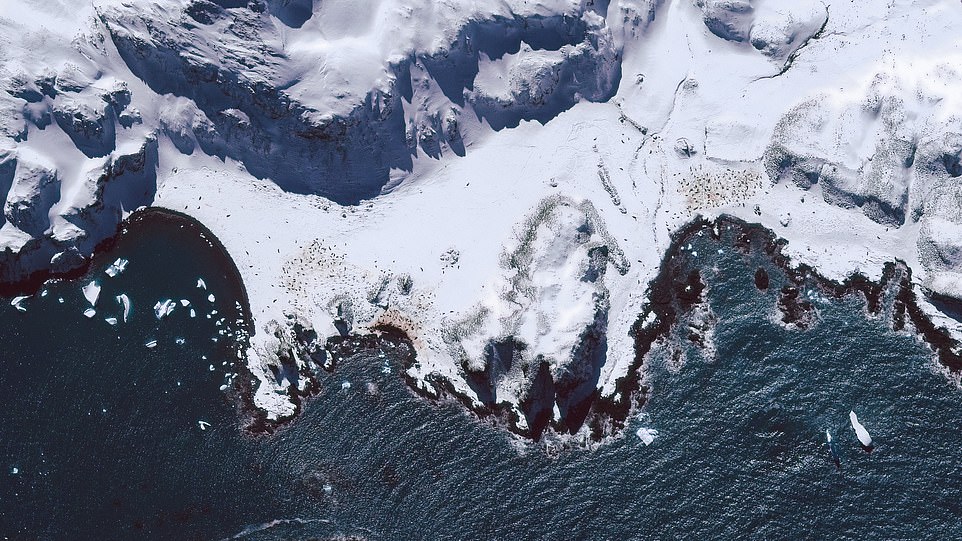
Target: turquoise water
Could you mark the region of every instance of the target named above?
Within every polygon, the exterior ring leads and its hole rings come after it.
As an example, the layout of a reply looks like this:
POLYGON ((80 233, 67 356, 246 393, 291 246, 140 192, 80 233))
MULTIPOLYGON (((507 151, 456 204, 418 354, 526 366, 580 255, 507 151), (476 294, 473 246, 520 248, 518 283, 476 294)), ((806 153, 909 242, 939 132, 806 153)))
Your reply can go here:
POLYGON ((704 236, 693 242, 715 317, 716 357, 707 358, 682 340, 654 349, 648 364, 650 400, 624 437, 593 451, 572 451, 552 459, 536 447, 518 448, 503 431, 473 418, 455 404, 436 405, 414 396, 396 374, 381 371, 398 357, 391 347, 358 352, 331 374, 320 372, 321 391, 304 403, 303 414, 273 436, 251 437, 244 432, 233 396, 220 391, 226 369, 208 370, 235 355, 223 340, 213 344, 214 320, 188 318, 181 307, 159 324, 150 309, 157 299, 169 297, 204 302, 195 278, 203 275, 222 313, 232 313, 237 290, 218 253, 186 231, 160 223, 134 238, 122 239, 111 255, 131 259, 127 272, 104 283, 103 299, 125 290, 135 302, 133 320, 116 328, 84 317, 80 283, 60 284, 45 297, 28 299, 25 314, 0 305, 0 481, 0 536, 31 539, 297 539, 351 535, 371 539, 654 539, 731 537, 772 538, 957 538, 962 536, 962 440, 956 431, 962 420, 962 393, 935 370, 930 352, 912 334, 892 332, 885 316, 867 317, 860 297, 816 301, 818 322, 806 331, 787 329, 773 321, 781 274, 759 255, 742 255, 704 236), (877 442, 871 455, 862 451, 848 423, 848 410, 855 409, 877 442), (773 287, 758 292, 751 277, 759 264, 769 267, 773 287), (837 471, 824 442, 826 428, 834 433, 842 465, 837 471), (653 443, 645 447, 633 433, 641 425, 660 431, 653 443), (676 346, 686 351, 682 366, 667 362, 676 346), (143 346, 149 337, 159 340, 155 350, 143 346), (198 419, 212 423, 208 431, 199 430, 198 419))

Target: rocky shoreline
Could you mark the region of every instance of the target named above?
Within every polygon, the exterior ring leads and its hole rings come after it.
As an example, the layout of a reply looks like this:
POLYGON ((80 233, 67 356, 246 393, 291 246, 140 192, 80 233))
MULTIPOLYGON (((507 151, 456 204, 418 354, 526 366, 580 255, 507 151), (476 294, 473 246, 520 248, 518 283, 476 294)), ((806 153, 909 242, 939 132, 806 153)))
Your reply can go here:
MULTIPOLYGON (((902 330, 911 325, 932 349, 942 365, 952 372, 962 372, 962 358, 953 350, 957 344, 946 331, 935 326, 919 306, 911 283, 911 270, 901 261, 886 263, 881 280, 876 282, 856 273, 842 282, 830 280, 807 265, 795 265, 783 251, 786 242, 765 227, 726 215, 713 220, 698 218, 676 233, 662 261, 658 275, 648 286, 649 303, 632 330, 635 346, 634 360, 626 375, 616 381, 616 391, 609 396, 601 396, 597 389, 578 404, 583 410, 567 417, 579 419, 581 424, 574 426, 552 420, 544 401, 565 399, 564 391, 543 367, 529 376, 534 383, 521 405, 525 414, 542 412, 542 417, 525 423, 507 403, 484 403, 462 391, 444 377, 431 377, 422 382, 406 373, 416 361, 414 346, 402 330, 389 326, 376 328, 373 334, 330 337, 321 345, 316 337, 295 339, 294 345, 300 353, 314 360, 315 369, 334 371, 339 362, 362 351, 374 352, 388 344, 402 352, 401 374, 410 390, 423 398, 437 403, 456 402, 484 422, 501 427, 526 440, 552 440, 552 446, 568 447, 598 444, 620 435, 634 413, 644 406, 648 398, 643 367, 647 355, 655 345, 667 339, 682 319, 703 303, 706 284, 700 271, 691 268, 682 248, 696 236, 706 234, 719 241, 725 233, 733 236, 732 248, 745 255, 761 254, 784 274, 786 282, 777 294, 777 310, 783 324, 803 331, 811 326, 815 313, 814 307, 799 292, 813 287, 832 300, 856 294, 865 299, 867 315, 876 316, 884 311, 890 315, 893 330, 902 330), (578 444, 570 436, 580 434, 586 437, 578 444)), ((307 368, 299 376, 308 378, 308 384, 299 390, 293 385, 288 389, 297 409, 292 417, 271 422, 251 404, 251 389, 243 392, 254 419, 249 428, 256 433, 270 433, 298 414, 303 402, 317 392, 320 384, 307 368)), ((766 290, 776 280, 760 267, 752 279, 759 290, 766 290)), ((700 331, 694 327, 687 337, 698 347, 709 347, 700 331)), ((461 366, 467 378, 487 381, 485 375, 461 366)))

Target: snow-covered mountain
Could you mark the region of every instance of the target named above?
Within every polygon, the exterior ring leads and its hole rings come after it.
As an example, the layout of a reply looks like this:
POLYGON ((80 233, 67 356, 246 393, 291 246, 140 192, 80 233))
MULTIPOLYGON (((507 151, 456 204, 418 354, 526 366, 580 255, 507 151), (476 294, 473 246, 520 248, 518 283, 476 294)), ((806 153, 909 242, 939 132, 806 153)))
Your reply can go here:
POLYGON ((124 217, 141 206, 160 206, 193 215, 219 235, 243 274, 257 328, 247 360, 258 381, 254 402, 273 419, 294 414, 286 371, 271 369, 283 362, 308 363, 292 336, 295 328, 311 327, 322 337, 392 326, 403 330, 414 343, 418 359, 405 375, 425 393, 454 392, 479 405, 498 403, 526 430, 525 403, 539 377, 561 387, 551 420, 565 429, 567 412, 595 395, 620 402, 615 383, 628 372, 635 354, 631 329, 646 305, 647 290, 675 231, 696 217, 726 213, 761 223, 789 241, 787 254, 838 280, 857 271, 879 279, 884 263, 897 258, 907 262, 923 309, 958 339, 962 325, 925 300, 937 295, 962 300, 962 46, 956 36, 962 8, 955 0, 873 0, 834 4, 805 0, 447 0, 8 0, 0 14, 0 190, 5 200, 0 225, 0 280, 8 284, 83 268, 98 244, 111 237, 124 217))

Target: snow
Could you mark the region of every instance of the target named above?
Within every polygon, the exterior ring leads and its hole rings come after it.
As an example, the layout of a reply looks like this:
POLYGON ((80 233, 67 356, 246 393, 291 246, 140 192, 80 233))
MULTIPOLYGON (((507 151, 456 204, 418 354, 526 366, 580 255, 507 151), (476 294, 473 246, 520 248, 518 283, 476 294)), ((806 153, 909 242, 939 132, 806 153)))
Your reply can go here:
POLYGON ((287 391, 272 378, 278 344, 272 330, 302 320, 324 337, 339 334, 335 322, 361 334, 382 323, 399 327, 412 338, 418 359, 407 375, 427 391, 430 377, 443 376, 460 392, 474 397, 461 367, 483 368, 489 344, 515 339, 525 345, 520 361, 495 383, 498 399, 517 406, 527 387, 521 366, 545 358, 554 377, 567 371, 584 336, 606 336, 597 389, 608 397, 634 357, 631 329, 647 301, 645 288, 656 273, 672 232, 697 217, 727 213, 767 226, 789 241, 786 254, 837 280, 857 271, 877 279, 886 261, 905 260, 926 313, 961 338, 962 326, 925 300, 927 291, 962 299, 962 205, 958 185, 962 147, 962 47, 956 37, 962 14, 950 0, 845 3, 799 2, 705 2, 479 0, 467 3, 402 0, 314 2, 313 14, 285 5, 267 13, 215 6, 194 17, 180 0, 48 2, 17 0, 0 18, 0 119, 0 197, 5 197, 0 245, 0 280, 41 267, 65 272, 82 266, 129 212, 148 204, 190 214, 211 229, 231 254, 247 287, 255 331, 246 359, 257 381, 254 402, 274 420, 295 412, 287 391))

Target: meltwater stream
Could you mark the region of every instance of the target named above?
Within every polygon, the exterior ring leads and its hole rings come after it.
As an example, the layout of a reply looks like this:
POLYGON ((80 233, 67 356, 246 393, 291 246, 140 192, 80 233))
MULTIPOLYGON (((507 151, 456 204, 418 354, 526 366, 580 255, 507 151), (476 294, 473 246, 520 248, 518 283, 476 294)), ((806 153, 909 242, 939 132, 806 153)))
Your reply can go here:
MULTIPOLYGON (((220 390, 235 352, 206 317, 190 318, 181 306, 159 323, 151 309, 155 301, 170 297, 204 307, 206 296, 194 283, 201 276, 217 297, 211 308, 234 317, 241 290, 219 252, 175 220, 147 220, 136 236, 125 236, 92 272, 103 284, 104 313, 115 295, 125 291, 134 303, 130 322, 112 328, 102 317, 85 318, 82 280, 51 286, 46 297, 31 296, 23 313, 3 302, 0 316, 0 539, 295 539, 352 536, 367 539, 646 539, 734 537, 767 538, 957 538, 962 536, 962 392, 936 371, 929 350, 911 334, 893 332, 884 318, 867 317, 860 297, 828 301, 813 293, 819 317, 808 331, 788 330, 775 322, 775 292, 756 290, 752 278, 759 261, 702 236, 690 250, 708 285, 708 299, 716 318, 714 360, 690 347, 684 363, 669 362, 672 345, 655 349, 648 364, 649 403, 622 438, 593 451, 572 451, 552 459, 534 447, 520 453, 503 431, 472 419, 455 404, 436 406, 412 395, 398 376, 391 347, 360 352, 330 374, 320 372, 321 392, 305 401, 302 415, 272 436, 247 436, 231 395, 220 390), (852 408, 875 438, 876 450, 863 453, 847 420, 852 408), (106 279, 101 269, 117 256, 131 260, 125 274, 106 279), (835 436, 842 469, 834 466, 823 436, 828 428, 835 436), (648 447, 633 434, 641 426, 659 431, 648 447)), ((769 267, 774 285, 780 271, 769 267)))

